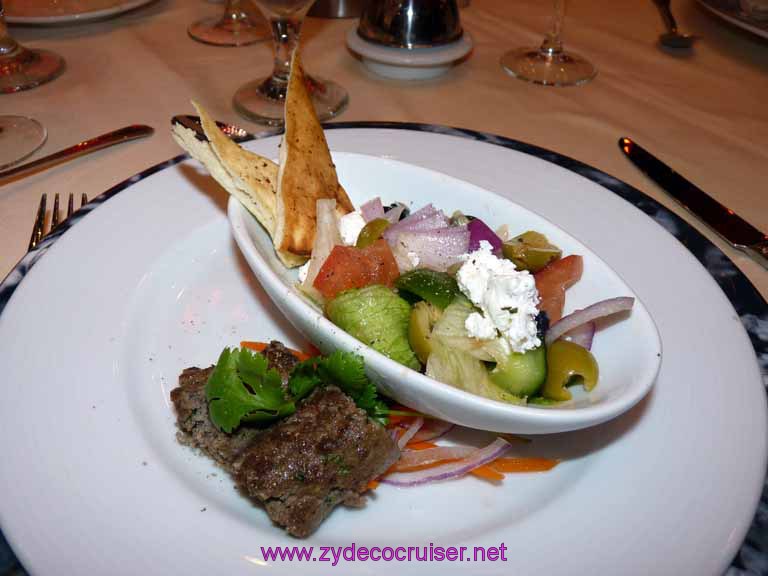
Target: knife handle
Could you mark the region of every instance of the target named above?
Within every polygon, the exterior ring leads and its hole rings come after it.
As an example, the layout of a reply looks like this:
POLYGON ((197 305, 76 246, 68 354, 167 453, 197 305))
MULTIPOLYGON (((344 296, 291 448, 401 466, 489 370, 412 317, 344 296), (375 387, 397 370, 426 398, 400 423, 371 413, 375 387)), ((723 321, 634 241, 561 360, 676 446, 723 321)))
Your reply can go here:
POLYGON ((743 251, 759 264, 768 270, 768 239, 765 240, 745 247, 744 246, 743 251))

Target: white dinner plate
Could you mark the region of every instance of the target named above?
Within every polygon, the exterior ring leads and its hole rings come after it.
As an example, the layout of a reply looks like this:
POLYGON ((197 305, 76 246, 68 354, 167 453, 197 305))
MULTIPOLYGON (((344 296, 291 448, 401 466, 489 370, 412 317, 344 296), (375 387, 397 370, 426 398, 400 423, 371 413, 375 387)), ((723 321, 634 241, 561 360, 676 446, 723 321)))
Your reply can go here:
POLYGON ((5 16, 8 23, 27 25, 53 25, 79 23, 87 22, 114 17, 148 4, 156 0, 58 0, 54 2, 50 0, 5 0, 5 16))
MULTIPOLYGON (((299 290, 297 269, 288 269, 278 260, 269 234, 236 198, 230 197, 228 213, 234 237, 260 284, 286 318, 324 353, 339 349, 359 354, 364 358, 368 375, 386 395, 411 408, 451 422, 476 429, 519 434, 539 434, 571 431, 599 424, 624 413, 642 399, 652 387, 660 367, 662 346, 657 329, 645 306, 629 286, 592 251, 552 223, 517 204, 465 181, 407 163, 373 156, 336 152, 334 161, 340 180, 356 207, 377 196, 385 205, 404 200, 414 211, 430 204, 450 215, 457 209, 479 218, 495 230, 506 224, 513 236, 531 229, 542 233, 566 255, 579 254, 583 261, 584 273, 578 283, 568 290, 564 312, 568 314, 605 299, 623 296, 635 298, 632 312, 599 330, 592 349, 600 370, 599 385, 589 393, 574 388, 572 400, 553 406, 516 405, 489 399, 437 381, 410 369, 365 345, 333 324, 318 306, 299 290)), ((571 178, 571 173, 562 172, 564 178, 571 178)))
POLYGON ((739 0, 698 0, 699 4, 708 11, 721 19, 742 29, 764 38, 768 39, 768 19, 758 19, 753 17, 749 12, 745 11, 739 0))
MULTIPOLYGON (((305 344, 276 310, 254 279, 231 237, 225 212, 226 196, 194 162, 169 163, 121 185, 57 238, 23 260, 0 287, 0 361, 3 392, 0 408, 0 526, 25 567, 33 574, 336 574, 721 574, 741 544, 757 504, 766 464, 766 400, 754 352, 738 316, 712 277, 671 234, 595 180, 617 185, 608 176, 558 156, 520 145, 527 153, 512 149, 506 141, 420 131, 335 125, 327 134, 331 149, 394 158, 459 178, 510 198, 553 221, 598 254, 632 286, 657 323, 664 345, 663 366, 651 395, 622 417, 585 431, 539 437, 515 450, 564 460, 549 473, 511 475, 498 487, 473 478, 416 488, 379 487, 364 510, 339 509, 305 542, 289 538, 236 492, 231 481, 204 458, 177 444, 169 393, 183 367, 210 365, 223 347, 247 339, 277 338, 300 349, 305 344), (320 559, 322 546, 426 547, 505 546, 507 561, 417 562, 342 560, 338 563, 267 560, 262 546, 314 546, 313 557, 320 559)), ((259 154, 275 156, 278 139, 273 136, 247 145, 259 154)))

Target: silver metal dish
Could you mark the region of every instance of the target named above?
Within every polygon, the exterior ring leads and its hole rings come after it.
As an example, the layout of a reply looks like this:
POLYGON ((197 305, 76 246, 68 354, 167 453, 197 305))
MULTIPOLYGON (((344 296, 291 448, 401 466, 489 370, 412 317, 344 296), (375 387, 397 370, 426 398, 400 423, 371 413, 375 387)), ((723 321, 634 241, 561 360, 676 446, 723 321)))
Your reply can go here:
POLYGON ((386 46, 410 49, 439 46, 454 42, 461 38, 463 32, 460 22, 459 11, 456 0, 375 0, 369 2, 364 6, 357 31, 359 36, 366 41, 386 46))

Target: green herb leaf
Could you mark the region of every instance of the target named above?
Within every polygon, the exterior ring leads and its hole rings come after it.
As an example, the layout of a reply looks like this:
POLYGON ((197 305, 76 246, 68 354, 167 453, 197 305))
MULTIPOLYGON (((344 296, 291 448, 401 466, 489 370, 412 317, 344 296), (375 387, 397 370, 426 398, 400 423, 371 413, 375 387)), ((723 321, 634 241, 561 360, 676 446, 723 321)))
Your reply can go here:
POLYGON ((296 399, 303 397, 311 392, 318 385, 336 385, 354 400, 357 406, 366 411, 370 417, 382 424, 387 422, 388 407, 378 396, 376 388, 366 375, 363 358, 355 354, 337 350, 327 357, 313 358, 298 364, 292 373, 289 382, 289 388, 296 399))
POLYGON ((323 383, 321 378, 317 371, 317 358, 311 358, 297 364, 291 373, 288 385, 289 389, 295 400, 298 400, 308 395, 314 388, 323 383))
POLYGON ((366 375, 362 356, 337 350, 330 355, 321 359, 318 364, 318 371, 323 381, 327 383, 333 383, 354 399, 356 399, 365 393, 367 387, 373 387, 366 375))
POLYGON ((244 348, 231 350, 227 347, 222 351, 216 366, 205 387, 211 421, 224 432, 230 433, 244 421, 253 422, 261 422, 273 420, 295 412, 295 405, 293 401, 286 398, 281 385, 281 379, 277 371, 268 368, 267 359, 244 348))
POLYGON ((248 349, 224 348, 205 388, 211 422, 222 431, 230 433, 244 422, 269 422, 293 414, 296 409, 296 402, 310 394, 317 386, 336 385, 348 395, 375 420, 383 424, 387 423, 388 406, 379 398, 375 387, 366 376, 362 357, 351 353, 336 351, 329 356, 312 358, 297 364, 291 374, 288 384, 289 397, 284 391, 279 373, 269 367, 265 357, 248 349))

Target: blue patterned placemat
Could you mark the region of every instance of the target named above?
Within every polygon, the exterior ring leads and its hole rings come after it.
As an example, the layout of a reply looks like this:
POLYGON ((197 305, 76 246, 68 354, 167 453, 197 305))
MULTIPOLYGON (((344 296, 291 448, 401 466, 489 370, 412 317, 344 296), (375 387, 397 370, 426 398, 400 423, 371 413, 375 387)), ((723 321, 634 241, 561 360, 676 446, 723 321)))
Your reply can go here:
MULTIPOLYGON (((591 166, 549 150, 504 137, 470 130, 423 124, 386 122, 338 122, 325 125, 324 129, 391 129, 419 131, 462 137, 504 147, 537 157, 567 169, 593 181, 615 193, 647 214, 677 238, 706 268, 731 302, 742 321, 757 355, 764 381, 768 386, 768 304, 750 282, 728 258, 724 253, 684 220, 635 188, 591 166)), ((55 232, 42 241, 37 248, 25 255, 0 285, 0 314, 23 278, 35 263, 62 234, 98 205, 135 183, 148 176, 186 159, 187 155, 180 155, 166 162, 154 166, 115 186, 92 201, 73 215, 55 232)), ((745 540, 727 572, 727 576, 768 576, 768 484, 766 484, 755 516, 745 540)), ((0 532, 0 576, 22 576, 26 575, 0 532)))

